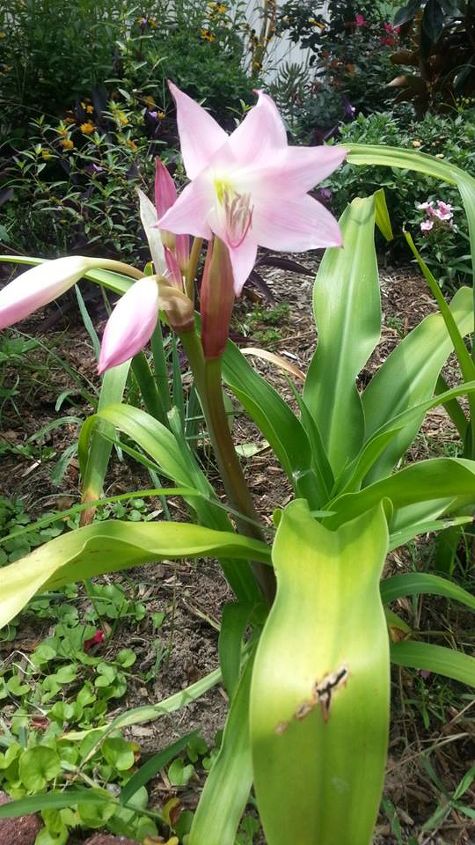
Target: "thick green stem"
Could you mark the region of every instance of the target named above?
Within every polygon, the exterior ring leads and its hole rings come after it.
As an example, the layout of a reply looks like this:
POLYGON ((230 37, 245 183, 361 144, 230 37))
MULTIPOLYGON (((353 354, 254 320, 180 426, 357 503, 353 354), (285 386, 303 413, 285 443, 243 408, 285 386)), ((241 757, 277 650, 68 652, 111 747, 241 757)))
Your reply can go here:
POLYGON ((132 266, 123 262, 110 259, 97 259, 96 267, 129 276, 136 279, 140 279, 144 276, 143 272, 132 266))
MULTIPOLYGON (((239 532, 247 536, 261 540, 265 538, 259 525, 259 519, 233 443, 223 398, 221 371, 221 358, 211 359, 205 362, 200 340, 195 331, 181 333, 181 339, 191 366, 206 422, 209 435, 229 502, 236 512, 243 517, 236 519, 239 532)), ((253 571, 265 598, 271 604, 275 594, 275 579, 273 570, 259 563, 253 563, 253 571)))
POLYGON ((202 249, 203 239, 195 237, 193 242, 190 254, 188 266, 186 273, 185 284, 185 291, 190 300, 194 303, 194 282, 195 278, 200 254, 202 249))

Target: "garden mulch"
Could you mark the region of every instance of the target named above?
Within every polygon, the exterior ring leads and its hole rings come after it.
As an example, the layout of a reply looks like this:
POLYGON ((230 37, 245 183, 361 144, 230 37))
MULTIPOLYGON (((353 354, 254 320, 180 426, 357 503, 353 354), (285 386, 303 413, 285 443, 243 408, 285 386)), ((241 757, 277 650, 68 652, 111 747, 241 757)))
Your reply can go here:
MULTIPOLYGON (((150 613, 163 610, 167 616, 160 633, 165 652, 154 680, 144 685, 140 675, 156 661, 147 619, 133 625, 126 621, 104 647, 105 659, 125 645, 133 648, 138 658, 126 696, 109 715, 113 716, 138 705, 155 703, 192 683, 216 667, 218 633, 221 608, 232 597, 216 562, 182 563, 152 565, 109 579, 127 586, 131 578, 150 613)), ((466 845, 475 842, 475 825, 454 810, 434 835, 420 830, 435 808, 437 800, 445 800, 431 782, 424 765, 425 755, 430 749, 432 762, 450 794, 473 762, 475 753, 472 701, 455 690, 452 700, 442 707, 440 720, 431 715, 426 725, 414 702, 426 684, 426 700, 430 699, 433 680, 418 673, 396 670, 393 675, 393 717, 385 791, 386 807, 396 806, 401 826, 401 843, 413 836, 419 845, 466 845)), ((25 509, 37 517, 47 509, 66 508, 78 501, 78 464, 73 459, 59 489, 51 484, 51 460, 17 451, 40 428, 56 416, 55 403, 59 392, 73 386, 64 369, 49 358, 46 350, 33 351, 26 385, 20 382, 13 402, 3 405, 1 438, 12 448, 1 458, 0 495, 24 499, 25 509)), ((277 303, 289 303, 289 313, 278 320, 278 338, 265 346, 305 372, 314 348, 315 336, 311 305, 312 279, 273 268, 265 270, 265 279, 277 303)), ((386 268, 380 272, 384 323, 381 341, 362 377, 363 381, 375 369, 409 330, 435 308, 423 282, 412 267, 386 268)), ((129 729, 128 736, 139 743, 143 759, 191 729, 199 728, 209 744, 223 724, 226 710, 225 693, 217 687, 200 700, 173 714, 129 729)), ((237 411, 234 421, 235 442, 254 445, 257 454, 243 465, 257 506, 265 524, 270 525, 273 509, 289 501, 291 494, 289 484, 254 425, 237 411)), ((73 307, 62 314, 52 305, 42 314, 34 315, 21 329, 55 346, 77 372, 94 383, 95 366, 89 340, 73 307)), ((452 630, 454 642, 463 641, 468 618, 458 609, 448 611, 445 602, 422 600, 416 609, 408 600, 401 601, 397 610, 411 622, 418 621, 422 628, 452 630)), ((150 486, 146 471, 126 459, 111 466, 106 493, 110 495, 150 486)), ((425 420, 424 431, 412 451, 412 457, 426 456, 428 444, 454 442, 454 430, 444 413, 435 408, 425 420)), ((152 782, 151 806, 177 794, 183 807, 195 806, 203 782, 193 779, 185 788, 173 788, 164 773, 152 782)), ((421 542, 407 551, 397 550, 388 560, 388 567, 397 572, 409 568, 429 553, 431 547, 421 542)), ((253 356, 253 363, 292 402, 289 376, 273 364, 253 356)), ((2 658, 13 648, 29 651, 47 631, 21 628, 16 642, 0 644, 2 658)), ((77 431, 73 424, 45 434, 44 442, 59 455, 77 431)), ((395 845, 399 842, 386 816, 382 814, 376 832, 375 845, 395 845)), ((246 297, 237 304, 234 326, 235 335, 241 335, 254 306, 246 297)), ((169 501, 173 519, 186 520, 187 514, 180 500, 169 501)), ((99 334, 106 319, 100 303, 90 306, 99 334)), ((243 346, 260 346, 260 330, 252 323, 254 334, 245 338, 243 346)), ((306 267, 314 266, 311 255, 297 257, 306 267)), ((84 404, 70 412, 88 414, 91 409, 84 404)), ((212 470, 212 457, 205 452, 202 456, 212 470)), ((450 364, 447 379, 456 378, 450 364)), ((17 374, 9 373, 8 378, 13 385, 17 374)), ((159 511, 161 504, 154 500, 151 505, 159 511)))

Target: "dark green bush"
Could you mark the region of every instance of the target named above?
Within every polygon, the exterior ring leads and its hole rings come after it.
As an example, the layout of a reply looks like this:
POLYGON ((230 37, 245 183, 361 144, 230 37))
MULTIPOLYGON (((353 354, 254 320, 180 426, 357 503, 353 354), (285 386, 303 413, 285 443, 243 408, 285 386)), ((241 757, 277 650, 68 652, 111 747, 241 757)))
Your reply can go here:
POLYGON ((350 119, 355 112, 369 113, 386 108, 394 98, 394 92, 386 86, 395 74, 389 58, 400 42, 400 33, 391 24, 391 13, 387 4, 366 0, 356 3, 352 0, 330 0, 323 12, 317 11, 316 3, 290 0, 280 8, 278 22, 279 31, 288 34, 291 39, 310 51, 309 66, 305 73, 297 74, 288 66, 281 69, 274 86, 275 94, 282 108, 287 111, 294 133, 303 139, 312 139, 317 131, 317 137, 322 138, 335 128, 341 120, 350 119))
POLYGON ((117 255, 129 260, 137 256, 142 244, 135 192, 136 185, 151 187, 154 155, 178 144, 173 104, 166 82, 169 78, 195 98, 203 102, 224 126, 232 129, 246 104, 253 102, 256 80, 248 77, 244 44, 247 37, 241 5, 235 13, 227 3, 203 3, 196 0, 150 0, 145 10, 121 0, 78 0, 72 4, 57 0, 14 0, 0 11, 0 108, 6 117, 0 123, 0 189, 3 203, 0 230, 1 248, 51 257, 73 251, 117 255))
MULTIPOLYGON (((334 211, 339 215, 354 196, 368 196, 380 187, 384 187, 395 236, 393 249, 397 257, 411 257, 401 232, 404 226, 412 233, 425 259, 443 283, 457 284, 467 281, 466 274, 470 273, 467 236, 467 226, 457 189, 451 185, 443 186, 435 180, 421 174, 382 167, 362 167, 346 164, 333 174, 329 183, 334 211), (425 218, 424 212, 416 207, 420 204, 431 199, 439 199, 452 205, 454 212, 453 228, 438 228, 424 235, 420 227, 425 218)), ((452 118, 429 114, 420 122, 410 119, 407 113, 398 116, 388 113, 379 113, 365 117, 361 115, 352 123, 341 127, 339 140, 343 145, 347 142, 369 144, 383 144, 413 149, 443 158, 461 167, 473 175, 475 171, 475 109, 462 110, 452 118)))

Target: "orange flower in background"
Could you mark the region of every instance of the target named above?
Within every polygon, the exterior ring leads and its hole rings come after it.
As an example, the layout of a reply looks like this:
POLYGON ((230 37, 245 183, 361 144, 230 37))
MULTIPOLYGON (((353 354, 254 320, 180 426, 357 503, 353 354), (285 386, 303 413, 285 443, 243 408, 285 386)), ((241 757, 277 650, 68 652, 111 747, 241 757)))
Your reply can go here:
POLYGON ((95 130, 96 129, 95 125, 91 122, 87 121, 89 122, 85 122, 80 125, 80 129, 83 134, 88 135, 92 134, 95 130))
POLYGON ((70 150, 74 148, 74 142, 69 138, 65 138, 60 141, 60 145, 66 150, 70 150))

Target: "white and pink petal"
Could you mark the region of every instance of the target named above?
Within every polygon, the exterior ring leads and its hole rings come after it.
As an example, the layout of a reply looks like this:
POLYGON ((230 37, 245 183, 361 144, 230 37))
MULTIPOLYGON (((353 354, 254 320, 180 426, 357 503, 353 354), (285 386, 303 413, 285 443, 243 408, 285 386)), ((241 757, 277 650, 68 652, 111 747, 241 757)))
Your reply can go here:
POLYGON ((296 198, 283 198, 279 201, 267 201, 256 204, 253 217, 252 235, 259 244, 272 250, 296 252, 331 246, 340 246, 342 242, 341 232, 337 221, 333 216, 321 203, 307 195, 296 198))
POLYGON ((148 342, 157 324, 159 304, 159 290, 155 276, 147 276, 134 283, 118 301, 106 325, 102 341, 98 370, 100 374, 110 368, 118 365, 128 360, 138 353, 148 342))
POLYGON ((38 309, 53 301, 78 282, 87 271, 101 263, 97 260, 80 256, 72 256, 46 261, 24 272, 0 291, 0 330, 24 319, 38 309))
POLYGON ((177 109, 177 120, 181 151, 187 175, 191 179, 195 179, 209 164, 213 156, 228 139, 228 135, 217 123, 206 110, 171 82, 169 82, 169 88, 175 100, 177 109))

